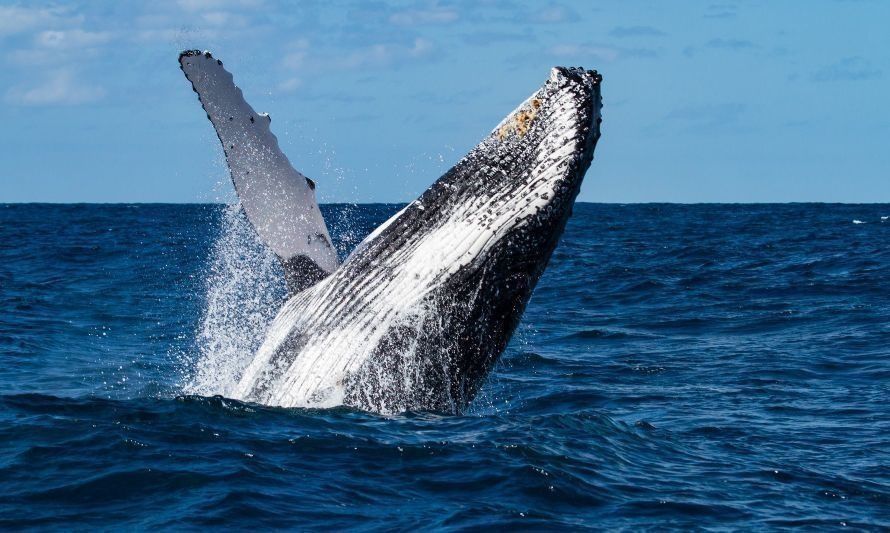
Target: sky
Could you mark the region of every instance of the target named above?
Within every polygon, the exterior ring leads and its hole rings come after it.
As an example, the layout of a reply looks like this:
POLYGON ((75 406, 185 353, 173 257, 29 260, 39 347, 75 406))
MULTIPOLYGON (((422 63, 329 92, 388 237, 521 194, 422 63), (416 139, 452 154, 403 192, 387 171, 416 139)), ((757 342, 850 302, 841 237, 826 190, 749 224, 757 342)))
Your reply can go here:
POLYGON ((464 155, 546 79, 552 65, 567 65, 599 70, 603 76, 603 134, 578 199, 597 202, 890 202, 890 2, 862 0, 660 1, 653 0, 524 2, 509 0, 373 2, 237 0, 157 0, 150 2, 0 2, 0 202, 207 202, 232 200, 233 194, 219 143, 176 59, 181 49, 208 49, 225 63, 254 109, 272 114, 272 130, 295 167, 315 181, 320 202, 404 202, 412 200, 464 155))

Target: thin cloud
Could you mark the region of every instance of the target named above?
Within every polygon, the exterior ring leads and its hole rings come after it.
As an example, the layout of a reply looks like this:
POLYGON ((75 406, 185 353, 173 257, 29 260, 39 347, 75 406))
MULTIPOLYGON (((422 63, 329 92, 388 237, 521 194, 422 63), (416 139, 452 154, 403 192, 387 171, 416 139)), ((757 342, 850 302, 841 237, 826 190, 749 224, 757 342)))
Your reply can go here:
POLYGON ((234 13, 230 11, 219 10, 213 11, 201 12, 199 15, 201 22, 211 27, 224 27, 228 29, 233 28, 244 28, 248 26, 250 22, 250 18, 238 13, 234 13))
POLYGON ((255 9, 263 6, 263 0, 176 0, 179 7, 186 11, 193 12, 202 12, 217 11, 223 9, 229 10, 232 9, 255 9))
POLYGON ((704 48, 705 49, 731 51, 753 50, 761 48, 758 45, 749 40, 729 38, 715 38, 708 41, 700 47, 694 46, 687 46, 683 48, 682 53, 687 57, 692 57, 704 48))
POLYGON ((555 56, 570 58, 581 58, 592 57, 608 62, 615 61, 619 59, 636 58, 651 58, 657 55, 656 51, 648 48, 626 48, 589 44, 560 44, 550 48, 549 52, 555 56))
MULTIPOLYGON (((553 25, 579 21, 582 17, 577 11, 563 4, 552 2, 543 6, 520 4, 506 1, 489 3, 481 2, 477 3, 473 6, 476 10, 472 16, 464 17, 474 22, 488 24, 505 23, 514 24, 553 25)), ((586 7, 584 12, 597 11, 591 7, 586 7)))
POLYGON ((67 69, 62 69, 51 73, 45 81, 35 86, 27 87, 13 87, 6 92, 6 100, 9 104, 26 106, 77 105, 94 102, 103 99, 106 93, 105 89, 99 86, 85 84, 76 79, 72 71, 67 69))
POLYGON ((282 59, 282 64, 285 68, 293 70, 299 70, 304 66, 309 58, 310 46, 308 39, 300 39, 287 48, 290 48, 284 55, 282 59))
POLYGON ((846 81, 861 81, 882 78, 882 71, 873 67, 870 62, 858 56, 844 58, 837 62, 823 67, 817 71, 811 76, 811 80, 817 82, 846 81))
POLYGON ((411 45, 387 44, 376 44, 351 52, 335 63, 343 67, 350 68, 385 66, 391 65, 398 61, 410 60, 422 58, 430 55, 433 50, 432 42, 422 38, 416 38, 411 45))
POLYGON ((578 19, 578 14, 574 11, 566 6, 555 4, 550 5, 532 13, 529 22, 547 23, 552 24, 565 22, 578 19))
POLYGON ((25 7, 13 5, 14 6, 0 6, 0 37, 26 33, 36 29, 42 29, 80 25, 83 21, 83 17, 79 15, 73 15, 67 7, 25 7))
POLYGON ((455 9, 447 8, 435 7, 426 9, 412 9, 394 12, 389 17, 389 22, 395 25, 402 26, 414 26, 428 24, 443 24, 455 22, 459 19, 459 14, 455 9))
POLYGON ((609 33, 610 36, 618 38, 641 37, 661 37, 666 35, 666 33, 652 26, 619 26, 612 29, 609 33))
POLYGON ((396 8, 383 3, 371 2, 358 2, 347 11, 347 17, 356 24, 356 29, 364 33, 372 29, 377 30, 379 25, 385 25, 396 26, 409 29, 418 26, 451 24, 461 19, 461 13, 455 8, 436 5, 416 5, 396 8))
POLYGON ((177 48, 181 49, 194 47, 194 43, 201 43, 219 39, 221 34, 232 35, 228 32, 224 32, 220 29, 213 29, 189 27, 169 28, 157 27, 143 29, 132 32, 131 39, 136 43, 142 44, 169 43, 173 43, 177 48))
POLYGON ((709 40, 705 45, 706 47, 714 49, 737 50, 757 48, 757 45, 748 40, 738 39, 732 39, 717 38, 709 40))
POLYGON ((704 16, 706 18, 718 19, 733 18, 737 16, 737 6, 733 4, 711 4, 706 10, 704 16))
POLYGON ((294 92, 302 86, 304 82, 299 78, 294 77, 281 81, 277 86, 278 92, 286 94, 294 92))
POLYGON ((310 50, 309 40, 301 40, 294 44, 291 49, 282 57, 281 66, 290 71, 323 71, 342 68, 354 69, 359 68, 378 68, 398 66, 406 62, 430 58, 435 53, 435 47, 431 41, 419 37, 407 43, 375 43, 353 48, 349 51, 329 49, 310 50))
POLYGON ((132 20, 133 29, 126 34, 127 39, 137 43, 153 44, 158 43, 168 44, 173 43, 179 48, 194 47, 196 43, 204 43, 221 39, 231 40, 243 35, 257 32, 262 25, 262 20, 267 12, 262 1, 256 0, 177 0, 174 5, 180 9, 172 9, 169 4, 152 5, 152 9, 132 20))
POLYGON ((111 32, 93 32, 80 29, 68 29, 66 30, 46 30, 36 33, 33 37, 31 46, 10 50, 6 56, 9 62, 30 70, 38 69, 66 67, 85 63, 98 55, 102 46, 112 41, 117 36, 111 32))
POLYGON ((111 32, 91 32, 80 29, 72 29, 70 30, 48 30, 39 32, 35 37, 35 45, 42 48, 51 49, 78 49, 91 47, 101 45, 110 41, 112 37, 111 32))

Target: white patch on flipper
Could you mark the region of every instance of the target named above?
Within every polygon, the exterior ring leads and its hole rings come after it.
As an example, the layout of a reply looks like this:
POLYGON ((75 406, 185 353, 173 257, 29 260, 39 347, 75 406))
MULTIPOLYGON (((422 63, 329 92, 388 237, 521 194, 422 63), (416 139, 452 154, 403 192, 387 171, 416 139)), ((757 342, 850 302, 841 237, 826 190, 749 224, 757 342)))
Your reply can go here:
POLYGON ((304 254, 329 274, 338 267, 338 259, 316 200, 314 191, 302 174, 294 169, 279 147, 277 139, 270 129, 268 115, 255 112, 244 99, 242 92, 234 83, 231 74, 224 69, 221 62, 205 52, 180 55, 180 63, 183 71, 195 90, 222 143, 235 187, 245 212, 263 242, 284 260, 304 254))

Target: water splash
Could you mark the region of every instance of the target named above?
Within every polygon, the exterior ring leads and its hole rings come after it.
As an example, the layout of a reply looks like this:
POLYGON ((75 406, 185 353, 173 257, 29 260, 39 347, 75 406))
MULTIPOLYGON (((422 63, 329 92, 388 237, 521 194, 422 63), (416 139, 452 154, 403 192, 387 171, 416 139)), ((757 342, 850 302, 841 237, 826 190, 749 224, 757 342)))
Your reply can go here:
POLYGON ((280 264, 273 252, 259 242, 255 232, 238 204, 229 204, 220 212, 220 230, 212 249, 206 280, 206 302, 201 321, 196 334, 196 347, 197 353, 183 392, 205 396, 217 395, 230 396, 242 373, 252 359, 286 294, 280 264))

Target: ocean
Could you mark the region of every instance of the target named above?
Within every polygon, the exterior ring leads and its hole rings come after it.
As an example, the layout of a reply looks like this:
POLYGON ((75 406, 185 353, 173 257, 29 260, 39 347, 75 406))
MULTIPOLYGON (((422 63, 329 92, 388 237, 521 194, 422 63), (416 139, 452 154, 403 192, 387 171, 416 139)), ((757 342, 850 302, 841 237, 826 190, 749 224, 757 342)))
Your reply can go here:
MULTIPOLYGON (((794 526, 886 530, 890 523, 890 205, 759 205, 579 204, 507 351, 466 414, 408 413, 388 417, 348 409, 312 410, 270 408, 225 398, 285 295, 279 265, 255 238, 237 208, 220 205, 0 205, 0 529, 249 529, 627 529, 767 529, 794 526)), ((401 206, 395 205, 332 205, 322 206, 341 256, 401 206)))

